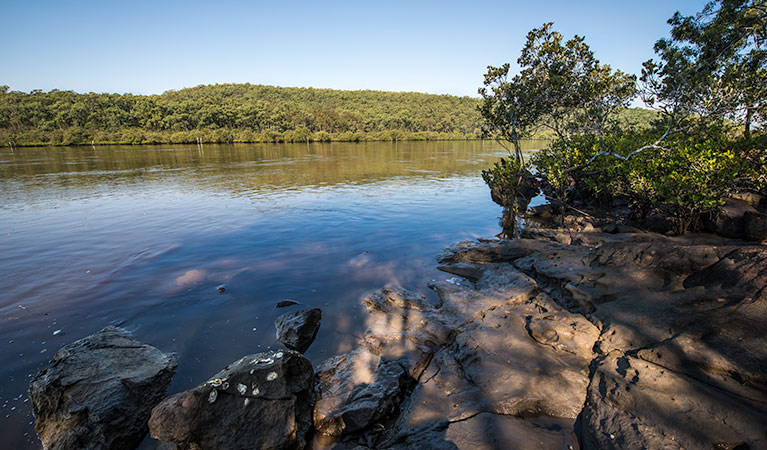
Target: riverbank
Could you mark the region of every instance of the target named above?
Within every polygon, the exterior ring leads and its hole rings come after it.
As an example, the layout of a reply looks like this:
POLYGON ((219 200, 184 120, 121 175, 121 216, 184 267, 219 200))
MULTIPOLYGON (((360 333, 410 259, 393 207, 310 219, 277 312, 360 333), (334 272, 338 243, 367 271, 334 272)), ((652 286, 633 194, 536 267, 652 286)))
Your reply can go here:
POLYGON ((328 133, 323 131, 313 132, 306 130, 294 130, 283 132, 272 131, 256 132, 249 130, 229 129, 180 131, 151 131, 143 129, 129 129, 120 131, 84 130, 72 130, 44 133, 34 130, 29 132, 11 133, 5 130, 0 130, 0 142, 2 146, 12 148, 62 146, 156 145, 193 144, 197 145, 216 144, 264 144, 303 143, 359 142, 454 141, 481 140, 480 135, 473 133, 441 132, 424 131, 420 132, 393 130, 366 132, 362 131, 328 133))
POLYGON ((426 299, 399 288, 387 287, 365 300, 370 315, 368 331, 355 351, 318 369, 319 397, 314 417, 317 429, 364 448, 637 448, 765 448, 767 444, 767 340, 762 332, 767 324, 767 250, 763 245, 733 241, 710 235, 665 236, 627 227, 598 230, 588 220, 571 218, 568 229, 537 225, 527 229, 521 239, 465 242, 452 246, 439 255, 440 269, 460 277, 432 285, 441 303, 429 304, 426 299), (338 371, 339 364, 367 374, 369 386, 388 383, 381 369, 392 358, 408 369, 411 384, 404 384, 398 398, 405 398, 390 417, 374 417, 359 431, 354 384, 348 381, 348 371, 338 371), (355 423, 354 430, 344 430, 345 422, 355 423))
POLYGON ((438 255, 439 269, 454 276, 429 286, 437 295, 436 302, 399 286, 387 286, 364 298, 367 330, 354 348, 312 367, 300 354, 286 350, 245 356, 194 389, 171 396, 155 407, 149 425, 152 436, 184 446, 210 447, 215 442, 233 444, 237 435, 248 436, 252 445, 271 447, 253 436, 266 436, 280 448, 300 447, 314 433, 316 449, 341 444, 354 449, 417 449, 710 448, 723 449, 766 448, 767 386, 767 246, 706 235, 667 236, 622 225, 596 224, 584 217, 568 216, 564 227, 531 218, 520 239, 468 241, 453 245, 438 255), (306 394, 312 383, 314 396, 306 394))

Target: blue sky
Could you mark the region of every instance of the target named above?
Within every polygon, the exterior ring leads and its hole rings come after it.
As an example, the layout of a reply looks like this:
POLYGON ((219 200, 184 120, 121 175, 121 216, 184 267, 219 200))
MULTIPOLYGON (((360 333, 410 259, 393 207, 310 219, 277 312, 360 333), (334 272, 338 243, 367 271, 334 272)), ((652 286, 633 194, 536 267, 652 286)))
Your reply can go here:
POLYGON ((21 91, 42 89, 151 94, 203 84, 246 82, 282 86, 424 92, 475 96, 487 66, 516 61, 528 30, 550 20, 566 36, 583 35, 601 61, 628 72, 638 73, 643 61, 653 56, 652 43, 669 32, 666 21, 677 9, 688 16, 700 10, 706 1, 601 1, 404 1, 376 2, 360 1, 182 1, 69 1, 3 0, 0 30, 0 83, 21 91))

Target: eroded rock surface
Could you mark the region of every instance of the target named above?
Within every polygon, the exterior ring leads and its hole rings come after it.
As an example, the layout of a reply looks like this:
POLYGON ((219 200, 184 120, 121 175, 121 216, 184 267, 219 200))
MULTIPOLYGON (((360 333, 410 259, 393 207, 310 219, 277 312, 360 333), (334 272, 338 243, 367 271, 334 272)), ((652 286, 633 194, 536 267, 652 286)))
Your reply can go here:
MULTIPOLYGON (((336 368, 359 364, 374 380, 383 361, 397 361, 410 378, 399 385, 393 398, 405 398, 398 406, 387 405, 383 414, 347 437, 349 443, 372 448, 577 448, 576 430, 584 448, 767 448, 767 280, 767 247, 703 235, 669 237, 628 228, 600 231, 574 220, 568 229, 528 229, 529 239, 464 242, 448 248, 438 256, 439 269, 464 279, 453 278, 431 284, 440 301, 436 303, 398 288, 387 288, 367 298, 370 326, 358 349, 344 357, 350 361, 336 361, 336 368)), ((322 391, 334 392, 332 380, 322 391)), ((343 405, 354 404, 346 394, 343 405)))
POLYGON ((286 350, 254 354, 243 357, 195 388, 167 398, 153 409, 149 423, 150 433, 153 438, 178 444, 182 448, 194 448, 202 450, 233 449, 304 449, 312 424, 312 411, 314 404, 314 373, 310 362, 298 352, 286 350))
POLYGON ((152 407, 162 400, 176 368, 176 362, 173 356, 135 340, 129 332, 121 328, 107 327, 96 333, 64 347, 55 354, 50 366, 36 375, 30 385, 29 393, 35 417, 35 429, 46 449, 66 450, 73 449, 136 449, 147 432, 147 423, 152 407))

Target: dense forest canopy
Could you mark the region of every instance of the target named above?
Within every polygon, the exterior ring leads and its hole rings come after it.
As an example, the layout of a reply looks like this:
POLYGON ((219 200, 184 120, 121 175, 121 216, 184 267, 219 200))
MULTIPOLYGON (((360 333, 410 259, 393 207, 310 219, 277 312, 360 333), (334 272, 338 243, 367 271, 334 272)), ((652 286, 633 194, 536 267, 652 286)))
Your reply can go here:
POLYGON ((469 97, 373 91, 348 91, 306 88, 290 88, 245 84, 226 84, 201 86, 146 96, 126 94, 81 94, 70 91, 33 91, 29 93, 10 91, 7 86, 0 87, 0 135, 5 143, 12 140, 18 145, 37 143, 63 144, 92 143, 140 143, 195 142, 200 138, 205 142, 240 142, 357 140, 432 139, 462 139, 476 137, 479 132, 478 101, 469 97))
MULTIPOLYGON (((29 93, 10 91, 7 86, 0 86, 0 141, 4 145, 57 145, 112 143, 137 144, 211 142, 271 142, 468 139, 482 137, 477 98, 443 95, 370 91, 351 91, 305 88, 290 88, 245 84, 223 84, 202 86, 167 92, 160 95, 102 94, 54 90, 49 92, 36 90, 29 93)), ((645 110, 626 110, 621 114, 628 124, 650 124, 652 112, 645 110)))

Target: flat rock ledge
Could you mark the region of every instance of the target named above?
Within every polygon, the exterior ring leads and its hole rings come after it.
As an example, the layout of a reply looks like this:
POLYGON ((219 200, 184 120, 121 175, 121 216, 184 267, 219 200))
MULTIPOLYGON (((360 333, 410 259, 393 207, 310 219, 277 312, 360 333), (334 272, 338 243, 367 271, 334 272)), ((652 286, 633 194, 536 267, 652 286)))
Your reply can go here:
POLYGON ((674 448, 767 449, 767 269, 767 247, 700 235, 669 237, 628 228, 601 232, 590 226, 586 230, 531 230, 526 239, 465 242, 450 247, 438 256, 439 269, 457 276, 431 284, 439 299, 435 301, 393 285, 385 287, 364 300, 368 313, 368 329, 354 350, 318 365, 314 421, 317 432, 344 442, 347 448, 416 449, 578 448, 613 449, 674 448))
POLYGON ((150 434, 155 439, 176 444, 175 448, 204 450, 269 449, 284 450, 305 448, 312 426, 312 411, 314 404, 314 373, 311 363, 300 353, 289 350, 279 350, 245 356, 234 362, 202 384, 192 389, 167 398, 153 409, 149 422, 150 434))
POLYGON ((31 382, 29 392, 35 419, 35 429, 45 449, 54 450, 97 449, 132 450, 138 446, 146 434, 151 409, 164 397, 177 365, 173 356, 135 340, 129 332, 121 328, 107 327, 94 334, 61 348, 54 356, 49 367, 37 374, 31 382))

